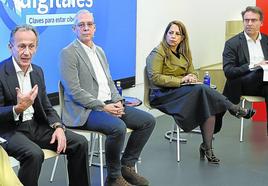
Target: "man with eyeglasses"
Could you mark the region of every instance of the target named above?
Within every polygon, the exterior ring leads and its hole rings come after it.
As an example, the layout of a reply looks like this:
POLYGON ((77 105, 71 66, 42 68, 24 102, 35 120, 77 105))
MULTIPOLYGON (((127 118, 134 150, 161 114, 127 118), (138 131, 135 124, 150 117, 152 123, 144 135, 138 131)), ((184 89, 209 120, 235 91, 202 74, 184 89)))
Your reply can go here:
POLYGON ((40 67, 32 63, 32 59, 37 50, 38 40, 38 34, 34 27, 27 25, 21 25, 12 30, 10 37, 9 46, 11 57, 5 60, 0 63, 0 137, 6 138, 7 142, 4 147, 7 153, 17 159, 20 163, 20 168, 18 172, 18 176, 21 182, 25 186, 37 186, 42 164, 44 160, 44 154, 42 149, 49 149, 55 151, 60 154, 66 154, 68 160, 69 186, 89 186, 90 182, 88 166, 88 141, 82 136, 66 130, 55 110, 53 108, 47 96, 46 91, 43 71, 40 67))
MULTIPOLYGON (((238 34, 232 38, 226 41, 223 53, 223 68, 225 75, 227 79, 223 93, 229 100, 236 104, 240 102, 240 96, 242 95, 261 96, 265 97, 266 107, 268 109, 268 82, 263 81, 263 76, 264 72, 261 66, 267 66, 268 62, 268 36, 260 32, 260 28, 263 24, 263 14, 262 10, 258 7, 254 6, 249 6, 241 13, 243 19, 244 31, 238 34)), ((267 123, 268 121, 268 116, 266 113, 267 117, 267 123)))
POLYGON ((64 90, 64 106, 62 115, 63 123, 70 127, 100 132, 106 135, 105 151, 107 170, 106 186, 111 186, 148 185, 149 181, 135 172, 134 167, 135 163, 137 162, 142 150, 154 129, 155 121, 154 117, 145 112, 132 107, 124 106, 124 102, 117 90, 111 77, 107 60, 104 52, 101 47, 97 46, 92 40, 96 29, 93 16, 88 10, 81 10, 75 15, 73 29, 76 36, 78 38, 61 51, 60 72, 60 77, 64 90), (133 130, 130 136, 121 159, 120 158, 124 143, 126 131, 126 127, 133 130))

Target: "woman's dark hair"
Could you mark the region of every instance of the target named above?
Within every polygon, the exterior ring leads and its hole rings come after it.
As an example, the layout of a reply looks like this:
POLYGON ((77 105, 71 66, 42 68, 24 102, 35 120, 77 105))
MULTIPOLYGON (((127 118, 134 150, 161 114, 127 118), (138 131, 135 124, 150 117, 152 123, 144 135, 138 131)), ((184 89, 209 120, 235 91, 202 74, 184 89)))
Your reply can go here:
POLYGON ((189 45, 189 40, 187 31, 185 25, 180 21, 174 20, 176 21, 171 21, 166 28, 164 33, 163 38, 161 43, 167 56, 167 57, 171 57, 169 55, 170 51, 169 53, 170 48, 166 40, 166 37, 169 30, 172 25, 176 25, 178 26, 183 38, 181 42, 178 46, 177 48, 177 52, 178 54, 182 54, 186 59, 188 62, 192 62, 192 57, 189 45))

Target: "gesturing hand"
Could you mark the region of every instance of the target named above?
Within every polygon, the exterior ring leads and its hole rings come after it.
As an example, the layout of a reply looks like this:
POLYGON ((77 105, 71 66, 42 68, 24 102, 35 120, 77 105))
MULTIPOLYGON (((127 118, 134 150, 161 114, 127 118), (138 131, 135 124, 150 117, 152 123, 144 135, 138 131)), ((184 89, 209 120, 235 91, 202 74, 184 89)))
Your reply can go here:
POLYGON ((38 93, 38 87, 36 84, 32 89, 32 90, 27 93, 23 94, 19 88, 17 87, 16 86, 17 98, 17 104, 14 109, 17 114, 21 113, 27 109, 27 108, 33 104, 36 97, 38 93))

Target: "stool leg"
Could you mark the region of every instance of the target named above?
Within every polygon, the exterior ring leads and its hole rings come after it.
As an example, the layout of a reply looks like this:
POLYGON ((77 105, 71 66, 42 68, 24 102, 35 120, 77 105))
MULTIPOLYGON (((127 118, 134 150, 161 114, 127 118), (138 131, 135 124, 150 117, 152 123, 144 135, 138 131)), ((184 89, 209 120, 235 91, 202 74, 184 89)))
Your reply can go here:
MULTIPOLYGON (((177 162, 181 161, 180 160, 180 140, 177 140, 177 162)), ((179 129, 178 125, 176 125, 177 129, 177 139, 180 139, 180 127, 179 129)))
POLYGON ((94 133, 91 135, 90 146, 90 151, 89 166, 93 165, 92 164, 93 158, 95 147, 96 138, 98 134, 94 133))
POLYGON ((99 139, 99 147, 100 161, 100 172, 101 186, 104 186, 104 183, 103 176, 104 178, 103 173, 103 157, 102 142, 102 135, 100 134, 98 135, 99 139))
POLYGON ((67 158, 65 154, 64 156, 63 159, 64 157, 64 161, 66 172, 66 182, 68 186, 69 184, 69 176, 68 171, 67 158))
MULTIPOLYGON (((240 131, 240 142, 244 141, 243 140, 243 129, 244 123, 244 119, 245 118, 241 117, 240 131)), ((242 102, 242 106, 244 109, 245 103, 245 99, 243 99, 242 102)))
POLYGON ((52 171, 50 179, 50 182, 53 182, 55 172, 57 165, 59 157, 60 156, 56 156, 55 160, 52 171))
POLYGON ((137 163, 136 161, 134 168, 135 166, 135 172, 138 173, 137 163))
POLYGON ((172 126, 170 133, 170 137, 169 142, 171 143, 173 141, 174 135, 175 126, 176 125, 172 126))

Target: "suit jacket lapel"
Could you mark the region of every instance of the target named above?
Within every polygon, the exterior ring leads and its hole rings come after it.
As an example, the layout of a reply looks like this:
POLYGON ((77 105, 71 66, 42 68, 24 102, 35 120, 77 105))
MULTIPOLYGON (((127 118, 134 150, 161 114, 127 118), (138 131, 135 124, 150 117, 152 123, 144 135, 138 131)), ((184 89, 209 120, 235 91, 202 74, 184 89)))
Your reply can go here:
POLYGON ((268 38, 266 36, 262 35, 261 44, 263 53, 265 60, 268 60, 268 38))
POLYGON ((88 57, 88 56, 83 48, 79 42, 79 41, 76 40, 74 43, 74 46, 80 56, 81 59, 80 60, 84 62, 88 67, 89 71, 94 79, 97 81, 96 75, 93 69, 93 67, 91 63, 88 61, 90 61, 88 57))
POLYGON ((246 38, 243 32, 241 32, 240 35, 240 45, 242 48, 245 56, 248 63, 249 65, 250 61, 248 47, 247 43, 246 38))
POLYGON ((41 103, 41 81, 40 76, 37 72, 37 70, 33 67, 35 66, 32 66, 33 70, 34 71, 30 72, 30 76, 32 88, 33 87, 36 85, 38 85, 38 94, 34 102, 33 107, 35 108, 35 112, 37 107, 40 109, 42 108, 41 103))
POLYGON ((33 66, 33 71, 31 72, 30 73, 31 84, 33 88, 35 85, 38 85, 39 87, 40 83, 39 76, 33 66))
POLYGON ((7 85, 12 96, 13 96, 14 100, 17 100, 17 94, 15 89, 16 87, 20 87, 19 84, 17 77, 17 76, 14 65, 13 64, 12 58, 9 58, 8 62, 6 63, 5 70, 7 75, 6 79, 7 83, 7 85))

